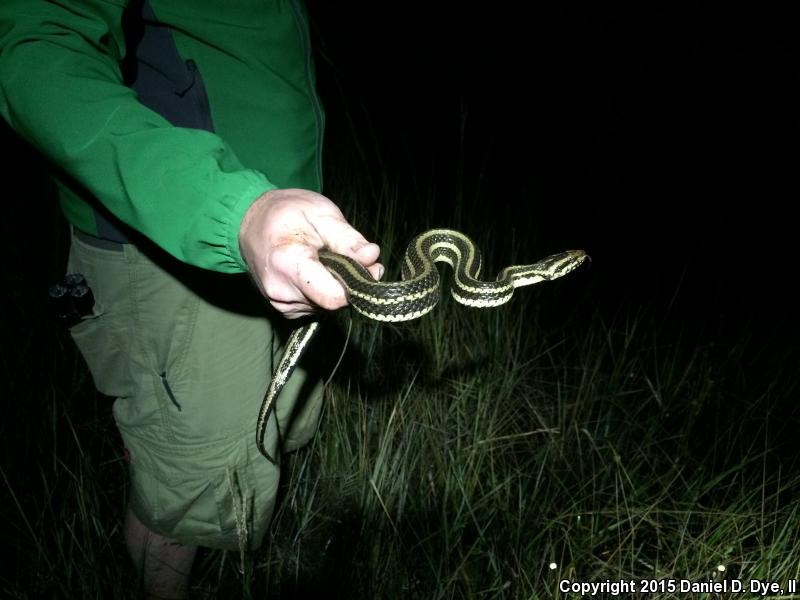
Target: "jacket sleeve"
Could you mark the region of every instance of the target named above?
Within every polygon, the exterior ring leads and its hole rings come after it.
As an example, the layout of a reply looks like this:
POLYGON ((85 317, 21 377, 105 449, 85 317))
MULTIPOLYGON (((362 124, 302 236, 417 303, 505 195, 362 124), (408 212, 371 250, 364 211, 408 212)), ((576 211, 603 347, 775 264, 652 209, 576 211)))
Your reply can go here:
POLYGON ((260 194, 276 187, 262 173, 244 168, 231 149, 218 135, 200 130, 176 127, 138 102, 135 93, 123 84, 120 63, 126 53, 121 18, 128 0, 3 0, 0 6, 0 114, 23 137, 103 203, 117 217, 184 262, 220 272, 240 272, 246 270, 238 245, 238 230, 245 211, 260 194))

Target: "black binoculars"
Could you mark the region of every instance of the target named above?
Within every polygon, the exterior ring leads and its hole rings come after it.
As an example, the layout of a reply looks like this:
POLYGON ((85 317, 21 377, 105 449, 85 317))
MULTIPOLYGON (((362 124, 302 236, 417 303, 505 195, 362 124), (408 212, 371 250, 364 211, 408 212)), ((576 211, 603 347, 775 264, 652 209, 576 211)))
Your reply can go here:
POLYGON ((83 317, 91 314, 95 303, 93 294, 84 276, 79 273, 66 274, 62 281, 51 286, 48 291, 49 302, 57 318, 69 328, 81 321, 83 317))

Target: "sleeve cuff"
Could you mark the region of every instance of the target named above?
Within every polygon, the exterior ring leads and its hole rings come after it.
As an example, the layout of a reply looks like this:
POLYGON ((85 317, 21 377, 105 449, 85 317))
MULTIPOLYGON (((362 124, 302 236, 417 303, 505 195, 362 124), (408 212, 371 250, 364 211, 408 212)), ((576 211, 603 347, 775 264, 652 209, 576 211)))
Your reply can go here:
POLYGON ((255 201, 266 192, 278 188, 270 182, 261 173, 249 171, 250 185, 237 195, 228 213, 228 219, 224 225, 225 243, 227 258, 232 271, 247 272, 248 268, 241 254, 239 242, 239 235, 242 221, 246 212, 255 201))

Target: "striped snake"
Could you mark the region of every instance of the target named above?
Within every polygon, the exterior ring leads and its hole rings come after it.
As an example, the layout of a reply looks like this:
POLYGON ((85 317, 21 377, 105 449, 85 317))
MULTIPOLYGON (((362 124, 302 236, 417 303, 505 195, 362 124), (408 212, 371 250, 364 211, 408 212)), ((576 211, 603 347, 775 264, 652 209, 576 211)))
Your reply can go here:
MULTIPOLYGON (((447 229, 431 229, 415 237, 406 249, 401 271, 402 282, 376 282, 367 269, 350 258, 324 250, 319 250, 319 260, 345 288, 350 305, 358 312, 374 321, 396 322, 416 319, 430 312, 438 302, 440 295, 439 274, 434 262, 446 262, 455 270, 451 293, 456 301, 464 305, 481 308, 498 306, 510 301, 515 288, 553 280, 568 274, 584 262, 588 257, 583 250, 570 250, 547 257, 533 264, 505 267, 493 282, 480 280, 481 256, 473 241, 461 232, 447 229)), ((265 447, 265 435, 268 421, 280 393, 302 354, 318 330, 319 323, 314 321, 293 331, 272 379, 259 411, 256 436, 259 450, 272 464, 277 463, 265 447)))

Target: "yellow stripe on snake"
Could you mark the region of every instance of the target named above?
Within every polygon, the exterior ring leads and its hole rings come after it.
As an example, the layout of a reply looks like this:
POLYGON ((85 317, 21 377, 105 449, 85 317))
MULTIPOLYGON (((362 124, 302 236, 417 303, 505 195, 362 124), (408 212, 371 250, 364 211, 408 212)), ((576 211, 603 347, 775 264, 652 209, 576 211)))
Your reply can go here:
MULTIPOLYGON (((588 257, 583 250, 570 250, 547 257, 533 264, 505 267, 494 281, 480 280, 481 256, 473 241, 461 232, 447 229, 431 229, 415 237, 406 249, 401 270, 402 281, 396 282, 375 281, 365 267, 350 258, 324 250, 319 251, 319 260, 333 274, 346 290, 348 301, 355 310, 371 320, 387 322, 396 322, 416 319, 431 311, 440 299, 439 274, 434 262, 446 262, 455 270, 451 293, 457 302, 471 307, 484 308, 502 305, 510 300, 515 288, 557 279, 571 272, 584 262, 588 257)), ((257 444, 260 451, 270 462, 277 462, 265 448, 265 434, 268 420, 274 409, 276 401, 305 349, 311 341, 319 328, 319 322, 312 322, 295 330, 290 337, 261 406, 257 422, 257 444)))

